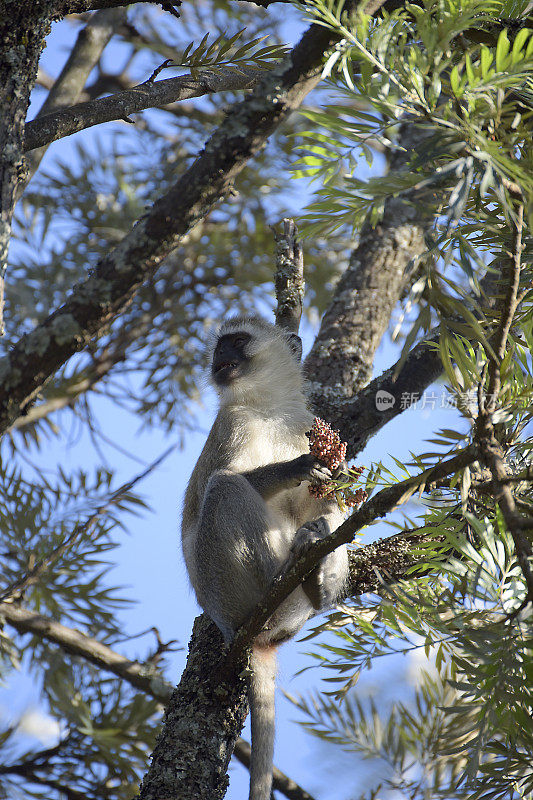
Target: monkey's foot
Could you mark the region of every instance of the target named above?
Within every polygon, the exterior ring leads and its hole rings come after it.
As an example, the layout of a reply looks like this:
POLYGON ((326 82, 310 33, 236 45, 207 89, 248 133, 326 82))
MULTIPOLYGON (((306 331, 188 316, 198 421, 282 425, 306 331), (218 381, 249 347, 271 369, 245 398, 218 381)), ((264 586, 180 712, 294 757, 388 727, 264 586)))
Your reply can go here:
MULTIPOLYGON (((314 543, 327 537, 331 533, 329 525, 324 517, 321 517, 316 520, 310 521, 296 531, 295 537, 291 546, 291 553, 289 560, 288 567, 292 566, 299 558, 305 554, 314 543)), ((305 580, 302 585, 303 590, 309 599, 314 609, 318 610, 323 607, 325 598, 323 570, 319 564, 305 580)))
POLYGON ((294 539, 291 545, 291 555, 290 562, 293 563, 301 556, 308 551, 315 542, 327 537, 331 531, 328 523, 324 517, 320 517, 316 520, 310 521, 296 531, 294 539))

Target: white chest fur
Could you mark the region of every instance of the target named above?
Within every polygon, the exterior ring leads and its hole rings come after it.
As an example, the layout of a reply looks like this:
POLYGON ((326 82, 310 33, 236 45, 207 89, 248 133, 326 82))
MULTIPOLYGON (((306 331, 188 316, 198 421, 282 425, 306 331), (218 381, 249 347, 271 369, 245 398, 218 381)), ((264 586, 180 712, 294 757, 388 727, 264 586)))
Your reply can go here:
POLYGON ((283 418, 266 418, 262 415, 246 409, 240 416, 239 423, 235 432, 241 446, 237 448, 238 454, 231 464, 231 468, 240 472, 273 463, 292 459, 308 451, 308 443, 305 432, 307 421, 297 428, 293 425, 289 427, 283 418))

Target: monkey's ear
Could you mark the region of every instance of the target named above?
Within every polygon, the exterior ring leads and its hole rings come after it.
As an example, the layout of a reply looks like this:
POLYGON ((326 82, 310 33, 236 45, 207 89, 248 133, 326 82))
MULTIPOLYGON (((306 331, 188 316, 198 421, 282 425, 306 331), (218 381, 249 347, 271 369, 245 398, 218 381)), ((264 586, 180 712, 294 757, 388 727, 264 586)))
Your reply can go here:
POLYGON ((296 359, 296 360, 300 361, 302 357, 303 347, 301 338, 297 334, 293 333, 287 333, 286 336, 287 341, 292 352, 296 359))

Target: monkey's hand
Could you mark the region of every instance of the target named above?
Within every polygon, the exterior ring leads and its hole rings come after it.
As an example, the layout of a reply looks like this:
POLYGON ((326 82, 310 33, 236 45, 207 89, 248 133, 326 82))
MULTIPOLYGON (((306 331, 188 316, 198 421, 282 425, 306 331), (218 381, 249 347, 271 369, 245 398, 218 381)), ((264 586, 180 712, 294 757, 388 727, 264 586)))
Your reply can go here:
POLYGON ((319 484, 333 480, 333 472, 313 455, 310 453, 299 456, 290 463, 294 466, 294 476, 298 483, 305 481, 310 481, 313 483, 319 484))

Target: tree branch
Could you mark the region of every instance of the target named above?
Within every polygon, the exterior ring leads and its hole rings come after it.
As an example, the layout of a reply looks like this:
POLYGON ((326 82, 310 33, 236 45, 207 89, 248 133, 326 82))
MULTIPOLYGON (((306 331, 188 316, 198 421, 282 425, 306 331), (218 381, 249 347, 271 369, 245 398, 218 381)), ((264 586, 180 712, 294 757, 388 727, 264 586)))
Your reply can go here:
MULTIPOLYGON (((70 14, 82 14, 87 12, 124 7, 132 4, 130 0, 58 0, 55 4, 54 19, 59 19, 70 14)), ((161 5, 161 0, 142 0, 146 2, 156 5, 161 5)))
POLYGON ((114 94, 110 96, 78 104, 37 118, 26 125, 24 150, 30 151, 87 128, 107 122, 122 119, 147 108, 160 107, 174 102, 224 91, 235 91, 252 88, 267 71, 243 67, 238 71, 220 68, 215 72, 210 72, 196 80, 189 75, 154 81, 150 79, 139 85, 114 94))
POLYGON ((0 0, 0 40, 2 44, 0 51, 0 106, 2 110, 0 117, 0 336, 4 333, 3 315, 4 297, 4 283, 17 185, 24 173, 22 151, 24 121, 29 103, 29 97, 36 77, 38 62, 55 8, 55 3, 38 0, 32 3, 21 3, 17 0, 0 0))
MULTIPOLYGON (((57 4, 58 8, 56 14, 63 16, 67 14, 82 13, 87 11, 105 8, 112 8, 120 6, 126 6, 131 4, 131 0, 60 0, 57 4)), ((398 0, 388 0, 385 2, 378 0, 369 0, 365 6, 365 12, 369 14, 374 14, 380 7, 384 6, 392 8, 398 6, 398 0)), ((255 5, 266 8, 275 2, 290 2, 290 0, 249 0, 255 5)), ((163 6, 166 4, 161 0, 144 0, 142 1, 163 6)), ((173 2, 168 2, 167 5, 178 8, 182 0, 173 2)))
POLYGON ((71 787, 54 778, 39 775, 36 767, 29 767, 23 762, 19 764, 8 765, 3 774, 13 774, 21 777, 32 783, 52 789, 68 800, 87 800, 86 794, 71 787))
POLYGON ((137 661, 131 661, 106 645, 74 628, 71 628, 35 612, 25 609, 14 603, 0 602, 0 616, 21 634, 28 633, 59 645, 68 654, 82 657, 90 663, 123 679, 133 687, 153 697, 164 704, 168 703, 174 687, 162 678, 153 667, 146 666, 137 661))
POLYGON ((304 282, 304 269, 303 250, 297 238, 297 227, 292 219, 283 219, 283 232, 279 233, 274 231, 276 246, 276 266, 274 278, 276 297, 276 325, 294 333, 298 333, 302 313, 303 299, 305 287, 304 282))
POLYGON ((56 392, 61 392, 62 385, 53 387, 52 396, 29 409, 24 415, 16 418, 12 426, 7 429, 7 433, 23 429, 38 422, 53 413, 73 405, 80 396, 94 388, 117 364, 124 360, 126 353, 125 345, 116 347, 112 350, 106 348, 100 353, 93 357, 92 362, 84 369, 76 382, 67 379, 64 383, 63 393, 58 396, 53 396, 56 392))
POLYGON ((340 437, 348 443, 347 454, 348 458, 353 458, 365 448, 367 441, 392 419, 399 415, 415 402, 429 385, 439 378, 443 371, 440 353, 436 347, 439 337, 439 331, 433 331, 428 337, 413 348, 403 363, 399 361, 381 374, 359 391, 355 398, 337 404, 333 423, 334 427, 340 428, 340 437), (384 408, 378 407, 376 400, 378 392, 385 392, 392 396, 394 401, 384 408))
MULTIPOLYGON (((98 62, 103 51, 112 37, 117 27, 126 18, 126 8, 118 8, 99 11, 92 15, 87 24, 79 33, 66 62, 48 94, 36 118, 45 119, 60 108, 71 105, 77 101, 93 68, 98 62)), ((49 144, 53 139, 41 141, 36 145, 39 149, 26 158, 28 177, 18 186, 18 195, 22 194, 24 188, 38 168, 49 144)), ((28 129, 40 124, 35 120, 25 125, 24 151, 34 148, 27 147, 28 129)))

